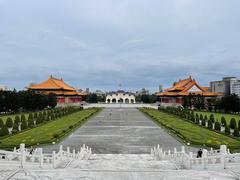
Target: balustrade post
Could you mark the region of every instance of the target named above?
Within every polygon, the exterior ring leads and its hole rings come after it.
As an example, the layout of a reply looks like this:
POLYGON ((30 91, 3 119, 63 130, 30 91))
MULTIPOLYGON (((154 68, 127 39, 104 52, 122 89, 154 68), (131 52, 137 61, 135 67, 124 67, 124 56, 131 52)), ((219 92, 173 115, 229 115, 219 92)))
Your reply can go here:
POLYGON ((63 146, 61 145, 60 144, 59 149, 60 159, 63 160, 63 146))
POLYGON ((20 160, 21 168, 24 168, 25 163, 26 159, 25 148, 25 144, 21 143, 23 144, 20 144, 20 151, 21 155, 20 160))
POLYGON ((221 145, 220 148, 221 158, 220 162, 221 160, 221 167, 224 169, 226 169, 226 165, 225 156, 227 153, 227 146, 225 145, 221 145))
POLYGON ((73 150, 73 157, 75 160, 76 156, 76 152, 74 148, 73 150))
POLYGON ((38 148, 39 155, 39 159, 40 167, 43 167, 43 149, 42 148, 38 148))
POLYGON ((202 151, 202 160, 203 168, 206 169, 207 167, 207 151, 208 150, 204 149, 202 151))
POLYGON ((220 148, 220 153, 222 154, 226 154, 227 152, 227 146, 225 145, 221 145, 220 148))
POLYGON ((181 152, 184 153, 185 153, 185 147, 183 145, 181 148, 181 152))
POLYGON ((54 150, 52 153, 52 165, 54 169, 56 166, 56 152, 54 150))
POLYGON ((192 169, 192 165, 193 153, 191 152, 189 152, 189 169, 192 169))
POLYGON ((71 148, 67 147, 67 157, 70 157, 70 149, 71 148))

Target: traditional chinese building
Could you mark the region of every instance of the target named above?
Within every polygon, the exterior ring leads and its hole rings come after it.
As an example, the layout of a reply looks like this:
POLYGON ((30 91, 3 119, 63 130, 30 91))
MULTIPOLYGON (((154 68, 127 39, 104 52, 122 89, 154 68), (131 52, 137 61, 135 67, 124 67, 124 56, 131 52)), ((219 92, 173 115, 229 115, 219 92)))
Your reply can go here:
POLYGON ((82 92, 81 93, 77 91, 78 90, 74 88, 65 83, 62 79, 58 79, 51 76, 50 75, 49 79, 39 84, 36 84, 30 85, 27 89, 35 91, 38 93, 45 94, 55 94, 57 98, 57 104, 60 105, 75 105, 80 104, 84 96, 88 95, 87 94, 82 92))
POLYGON ((157 93, 156 95, 160 97, 161 106, 162 105, 167 105, 165 106, 172 105, 183 105, 184 103, 184 97, 192 95, 192 96, 196 95, 200 95, 204 97, 205 98, 214 98, 220 95, 220 93, 211 92, 209 87, 205 87, 201 86, 190 76, 189 78, 183 80, 179 80, 179 81, 174 83, 172 87, 167 89, 163 92, 157 93))

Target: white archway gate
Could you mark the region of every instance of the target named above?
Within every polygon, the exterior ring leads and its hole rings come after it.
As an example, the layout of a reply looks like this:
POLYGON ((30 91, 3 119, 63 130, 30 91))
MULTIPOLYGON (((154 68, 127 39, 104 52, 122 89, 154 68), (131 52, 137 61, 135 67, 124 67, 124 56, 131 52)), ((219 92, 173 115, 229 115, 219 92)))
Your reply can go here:
POLYGON ((106 103, 112 104, 113 103, 128 104, 134 104, 136 103, 135 96, 133 93, 126 92, 122 91, 118 91, 116 92, 112 92, 108 94, 107 93, 106 99, 106 103))

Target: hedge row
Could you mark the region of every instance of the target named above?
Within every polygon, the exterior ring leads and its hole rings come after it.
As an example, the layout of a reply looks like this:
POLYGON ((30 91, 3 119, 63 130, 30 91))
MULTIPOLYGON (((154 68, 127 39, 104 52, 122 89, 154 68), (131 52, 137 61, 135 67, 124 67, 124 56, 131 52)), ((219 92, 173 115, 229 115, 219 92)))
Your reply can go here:
POLYGON ((42 111, 28 114, 28 118, 23 114, 19 116, 20 115, 16 115, 14 119, 10 118, 12 117, 8 117, 5 123, 4 123, 2 119, 0 119, 0 136, 5 136, 10 134, 14 134, 22 131, 29 128, 33 128, 40 124, 45 123, 49 121, 54 120, 63 116, 68 115, 77 111, 81 109, 82 108, 72 107, 66 107, 62 108, 57 108, 49 110, 42 111))
POLYGON ((187 120, 192 122, 193 123, 206 127, 211 130, 215 130, 221 132, 221 127, 225 127, 224 133, 227 135, 231 135, 231 134, 236 137, 239 137, 240 135, 240 120, 237 122, 235 118, 232 118, 230 121, 229 126, 227 123, 225 117, 222 117, 220 122, 217 120, 215 118, 213 114, 211 114, 209 118, 205 115, 204 117, 202 114, 194 113, 194 111, 182 108, 171 107, 168 107, 164 108, 159 108, 159 111, 163 111, 168 113, 173 114, 187 120), (233 131, 233 133, 230 132, 233 131))

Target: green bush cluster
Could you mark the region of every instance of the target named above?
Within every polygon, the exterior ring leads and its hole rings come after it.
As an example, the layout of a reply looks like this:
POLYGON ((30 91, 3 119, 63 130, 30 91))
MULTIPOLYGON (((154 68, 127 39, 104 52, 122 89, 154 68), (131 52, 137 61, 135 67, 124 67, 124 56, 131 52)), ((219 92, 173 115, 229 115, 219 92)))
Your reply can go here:
POLYGON ((206 124, 208 129, 218 131, 220 132, 221 130, 221 126, 224 126, 225 128, 225 134, 230 135, 231 133, 231 129, 234 130, 232 135, 236 137, 239 137, 240 132, 240 120, 237 122, 235 118, 233 118, 230 120, 230 124, 228 126, 225 117, 221 117, 221 122, 217 121, 212 113, 209 118, 205 115, 204 117, 202 114, 194 113, 194 111, 188 109, 172 107, 167 107, 165 108, 160 108, 157 110, 162 111, 163 111, 180 117, 187 120, 202 126, 206 127, 206 124))
POLYGON ((12 133, 16 133, 23 130, 30 128, 33 128, 40 124, 45 123, 46 123, 49 121, 54 120, 63 116, 68 115, 77 111, 82 110, 82 108, 74 107, 64 107, 62 108, 56 108, 42 111, 38 112, 31 113, 28 115, 28 119, 23 113, 21 116, 17 115, 15 116, 14 121, 12 118, 8 117, 5 123, 4 123, 2 119, 0 119, 0 136, 4 136, 9 135, 9 131, 8 130, 9 128, 13 128, 12 133))

